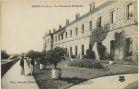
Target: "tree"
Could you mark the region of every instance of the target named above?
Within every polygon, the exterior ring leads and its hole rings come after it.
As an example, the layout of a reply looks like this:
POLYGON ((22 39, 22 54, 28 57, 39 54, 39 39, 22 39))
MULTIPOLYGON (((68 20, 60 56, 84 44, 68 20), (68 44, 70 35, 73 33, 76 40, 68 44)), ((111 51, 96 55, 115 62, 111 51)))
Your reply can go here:
POLYGON ((7 50, 2 50, 1 53, 1 59, 7 59, 9 56, 6 51, 7 50))
POLYGON ((41 58, 42 56, 41 52, 36 51, 32 50, 28 51, 27 56, 30 58, 34 58, 32 59, 37 58, 41 58))
POLYGON ((105 24, 102 28, 102 25, 101 28, 98 24, 96 27, 97 28, 93 30, 92 33, 91 37, 90 38, 90 42, 92 45, 92 47, 95 43, 96 41, 97 45, 97 49, 98 53, 100 59, 104 59, 105 57, 106 48, 102 43, 103 40, 105 39, 110 28, 109 24, 105 24))
POLYGON ((92 32, 92 34, 90 38, 90 42, 93 46, 96 41, 98 43, 101 42, 105 39, 110 28, 109 24, 106 24, 102 27, 97 26, 92 32))
POLYGON ((105 60, 106 48, 102 43, 103 42, 98 42, 97 44, 97 48, 100 61, 101 60, 105 60))
POLYGON ((49 62, 53 64, 54 64, 55 69, 57 69, 57 65, 63 58, 64 60, 64 56, 66 53, 65 49, 58 47, 57 47, 52 50, 50 50, 46 52, 46 56, 49 62))
POLYGON ((95 58, 95 53, 92 49, 92 46, 89 46, 89 49, 87 49, 86 54, 88 59, 95 59, 96 57, 95 58))
POLYGON ((45 64, 48 63, 48 58, 46 54, 46 51, 42 51, 44 52, 41 52, 40 56, 41 54, 41 56, 39 60, 39 61, 41 64, 45 64))

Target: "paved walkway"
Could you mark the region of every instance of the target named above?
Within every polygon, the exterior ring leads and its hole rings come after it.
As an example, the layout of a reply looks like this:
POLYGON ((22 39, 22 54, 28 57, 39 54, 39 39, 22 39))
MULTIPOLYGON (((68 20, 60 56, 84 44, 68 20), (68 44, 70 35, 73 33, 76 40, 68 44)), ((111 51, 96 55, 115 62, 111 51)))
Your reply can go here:
POLYGON ((125 81, 124 82, 120 82, 119 80, 119 76, 121 75, 117 75, 111 76, 101 77, 89 80, 80 84, 70 87, 69 89, 124 89, 124 87, 133 82, 138 80, 138 74, 127 74, 123 75, 125 76, 125 81))
POLYGON ((29 68, 26 61, 24 62, 25 64, 25 73, 26 75, 20 75, 21 71, 21 68, 19 64, 20 62, 19 60, 17 63, 10 68, 2 78, 2 89, 39 89, 39 88, 33 76, 27 76, 27 74, 31 73, 30 72, 29 68))

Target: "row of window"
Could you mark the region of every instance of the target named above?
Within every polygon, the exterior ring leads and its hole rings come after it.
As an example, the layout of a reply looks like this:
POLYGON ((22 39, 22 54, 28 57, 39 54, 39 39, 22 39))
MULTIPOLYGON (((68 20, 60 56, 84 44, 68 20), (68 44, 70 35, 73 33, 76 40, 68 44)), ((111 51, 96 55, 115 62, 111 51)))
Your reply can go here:
MULTIPOLYGON (((68 51, 67 47, 66 50, 68 56, 70 52, 70 55, 73 55, 73 51, 71 46, 69 52, 68 51)), ((81 45, 81 55, 85 55, 84 54, 85 49, 84 51, 84 45, 81 45)), ((75 46, 75 55, 78 56, 78 46, 75 46)), ((89 49, 92 49, 92 45, 90 43, 89 45, 89 49)))
MULTIPOLYGON (((126 18, 129 19, 133 17, 133 9, 134 11, 133 4, 131 3, 126 6, 126 11, 127 13, 126 18)), ((115 10, 111 12, 110 15, 111 19, 111 23, 115 23, 116 21, 116 11, 115 10)), ((64 33, 62 33, 62 34, 55 37, 55 42, 62 40, 63 40, 64 36, 64 33)), ((97 26, 100 27, 102 26, 102 17, 99 17, 97 20, 97 26)), ((83 23, 81 26, 81 29, 83 31, 81 31, 83 35, 85 27, 83 23)), ((89 22, 89 28, 91 32, 92 29, 92 21, 89 22)), ((78 27, 76 27, 75 30, 75 34, 77 37, 78 33, 78 27)), ((74 31, 70 30, 69 36, 72 37, 73 33, 73 32, 74 31)), ((68 33, 66 31, 65 36, 66 39, 68 37, 68 33)))
MULTIPOLYGON (((72 51, 73 48, 71 46, 68 53, 68 49, 66 48, 67 55, 69 55, 70 52, 70 55, 73 55, 73 49, 72 51)), ((84 55, 84 45, 81 45, 81 54, 84 55)), ((75 54, 77 57, 78 53, 78 46, 75 46, 75 54)))
MULTIPOLYGON (((62 33, 62 34, 55 37, 55 41, 57 42, 58 41, 63 40, 64 36, 64 33, 62 33)), ((75 34, 77 37, 78 33, 78 27, 76 27, 75 30, 75 34)), ((84 34, 84 25, 83 23, 81 27, 82 31, 82 34, 84 34)), ((71 31, 70 29, 70 35, 69 36, 72 37, 73 33, 72 29, 71 31)), ((67 38, 68 37, 68 33, 66 31, 65 33, 65 38, 67 38)), ((90 21, 90 31, 92 28, 92 21, 90 21)))

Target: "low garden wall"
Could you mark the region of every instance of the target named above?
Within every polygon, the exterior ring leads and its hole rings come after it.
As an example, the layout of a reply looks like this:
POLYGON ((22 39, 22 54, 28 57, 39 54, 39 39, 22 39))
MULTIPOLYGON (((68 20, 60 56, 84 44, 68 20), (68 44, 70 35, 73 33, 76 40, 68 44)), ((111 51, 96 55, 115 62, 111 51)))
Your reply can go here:
POLYGON ((13 60, 8 62, 1 65, 1 77, 3 77, 3 76, 15 63, 20 59, 15 59, 13 60))

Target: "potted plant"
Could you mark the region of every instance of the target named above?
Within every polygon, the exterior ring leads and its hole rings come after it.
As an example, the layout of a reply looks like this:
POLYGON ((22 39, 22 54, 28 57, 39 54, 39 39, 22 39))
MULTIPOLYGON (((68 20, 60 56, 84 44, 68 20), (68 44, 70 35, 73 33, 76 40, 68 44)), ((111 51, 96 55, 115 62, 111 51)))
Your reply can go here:
POLYGON ((62 72, 61 69, 62 68, 57 68, 57 64, 63 59, 64 59, 64 56, 66 53, 64 49, 59 47, 58 47, 54 48, 54 49, 47 52, 46 55, 49 62, 50 63, 54 65, 54 68, 52 70, 52 78, 56 79, 61 77, 62 72))
POLYGON ((40 58, 39 61, 40 65, 40 69, 44 69, 44 61, 45 63, 44 58, 40 58))
POLYGON ((36 62, 40 59, 38 58, 37 57, 34 61, 34 63, 36 66, 38 62, 36 62))
POLYGON ((38 58, 39 60, 40 65, 40 69, 45 69, 45 66, 48 62, 48 58, 46 53, 48 52, 45 51, 40 53, 40 58, 38 58))

